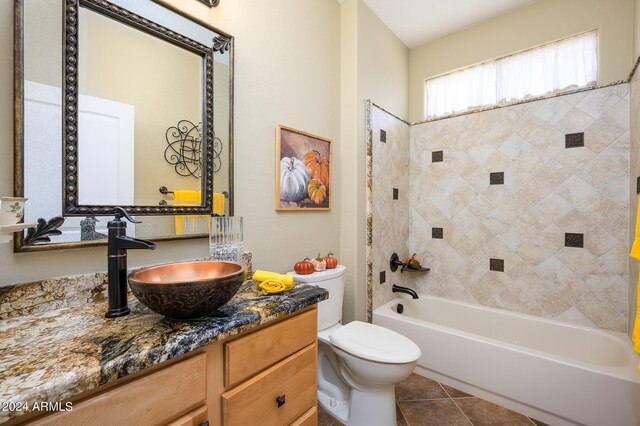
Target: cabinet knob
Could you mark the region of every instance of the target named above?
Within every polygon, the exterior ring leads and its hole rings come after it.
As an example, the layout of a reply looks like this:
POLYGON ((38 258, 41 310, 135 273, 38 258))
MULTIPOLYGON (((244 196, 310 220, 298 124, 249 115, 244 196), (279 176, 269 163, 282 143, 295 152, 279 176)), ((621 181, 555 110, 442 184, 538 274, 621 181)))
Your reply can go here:
POLYGON ((281 395, 281 396, 276 397, 276 401, 278 405, 278 408, 284 405, 285 403, 285 395, 281 395))

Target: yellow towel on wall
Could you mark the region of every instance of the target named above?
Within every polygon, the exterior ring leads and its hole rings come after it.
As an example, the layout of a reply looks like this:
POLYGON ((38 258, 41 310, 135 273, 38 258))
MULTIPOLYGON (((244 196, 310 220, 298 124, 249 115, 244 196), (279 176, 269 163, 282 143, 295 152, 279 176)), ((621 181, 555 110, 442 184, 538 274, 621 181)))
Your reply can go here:
MULTIPOLYGON (((174 196, 175 206, 193 206, 201 204, 201 192, 193 190, 174 190, 174 196)), ((185 231, 184 229, 185 217, 195 218, 199 215, 176 215, 174 221, 175 219, 175 225, 176 235, 184 235, 185 231)))
POLYGON ((225 196, 221 193, 214 193, 213 196, 213 213, 216 214, 221 215, 221 216, 225 214, 225 196))
MULTIPOLYGON (((635 323, 632 335, 632 338, 634 346, 634 350, 640 354, 640 276, 637 290, 636 314, 635 323)), ((638 215, 636 219, 636 229, 634 242, 630 254, 630 256, 639 260, 640 260, 640 202, 638 208, 638 215)), ((640 364, 639 367, 640 370, 640 364)))

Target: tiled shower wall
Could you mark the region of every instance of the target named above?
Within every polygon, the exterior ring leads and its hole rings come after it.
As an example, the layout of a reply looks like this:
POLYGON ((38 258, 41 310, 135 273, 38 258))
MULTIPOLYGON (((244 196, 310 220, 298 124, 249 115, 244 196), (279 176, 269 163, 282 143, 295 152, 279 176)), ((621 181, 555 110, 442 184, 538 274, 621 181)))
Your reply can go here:
POLYGON ((369 231, 367 249, 368 275, 367 279, 368 315, 370 321, 371 310, 394 298, 391 289, 392 283, 403 285, 403 274, 398 271, 392 273, 389 267, 389 261, 393 251, 403 258, 408 255, 409 231, 409 124, 372 104, 368 104, 368 113, 370 134, 368 136, 368 174, 367 178, 368 198, 367 218, 369 231))
MULTIPOLYGON (((624 332, 627 328, 628 297, 629 145, 629 84, 618 85, 410 126, 409 252, 416 252, 432 270, 424 276, 405 277, 406 283, 424 293, 576 323, 624 332), (443 238, 432 238, 441 232, 443 238)), ((393 172, 407 175, 403 163, 396 163, 393 172)), ((389 235, 372 237, 387 247, 389 235)), ((392 186, 390 178, 384 185, 392 186)))

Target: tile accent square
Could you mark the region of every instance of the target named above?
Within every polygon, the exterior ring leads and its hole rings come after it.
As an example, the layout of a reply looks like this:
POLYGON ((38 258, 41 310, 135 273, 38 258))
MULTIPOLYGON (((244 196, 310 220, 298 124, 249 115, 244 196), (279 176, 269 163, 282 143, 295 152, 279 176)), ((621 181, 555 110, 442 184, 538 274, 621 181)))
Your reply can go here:
POLYGON ((504 259, 498 259, 490 258, 490 263, 489 267, 490 271, 493 271, 504 272, 504 259))
POLYGON ((397 188, 393 188, 393 200, 398 200, 399 198, 399 189, 397 188))
POLYGON ((565 247, 583 248, 584 246, 584 234, 580 233, 565 233, 565 247))
POLYGON ((379 273, 379 284, 384 284, 386 281, 386 271, 383 271, 379 273))
POLYGON ((434 163, 439 162, 443 162, 443 151, 433 151, 432 154, 432 162, 434 163))
POLYGON ((385 143, 386 143, 386 131, 381 129, 380 132, 380 142, 385 143))
POLYGON ((585 147, 584 146, 584 132, 579 133, 566 134, 565 136, 565 148, 585 147))
POLYGON ((435 239, 443 239, 443 228, 432 228, 432 238, 435 239))
POLYGON ((491 172, 490 175, 490 185, 500 185, 504 184, 504 172, 491 172))

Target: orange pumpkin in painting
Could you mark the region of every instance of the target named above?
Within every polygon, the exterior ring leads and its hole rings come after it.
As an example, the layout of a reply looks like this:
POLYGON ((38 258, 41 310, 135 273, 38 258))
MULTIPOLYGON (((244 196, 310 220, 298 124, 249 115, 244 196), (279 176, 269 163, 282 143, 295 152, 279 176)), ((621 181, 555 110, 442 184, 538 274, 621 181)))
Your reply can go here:
POLYGON ((325 199, 327 195, 326 192, 326 188, 324 184, 319 180, 314 178, 315 179, 311 179, 308 185, 308 194, 310 199, 316 204, 322 204, 325 199))
POLYGON ((321 155, 319 151, 313 150, 307 153, 303 158, 303 162, 309 171, 312 177, 317 179, 321 181, 328 189, 330 185, 329 180, 330 175, 329 173, 330 167, 329 160, 325 157, 321 155))

